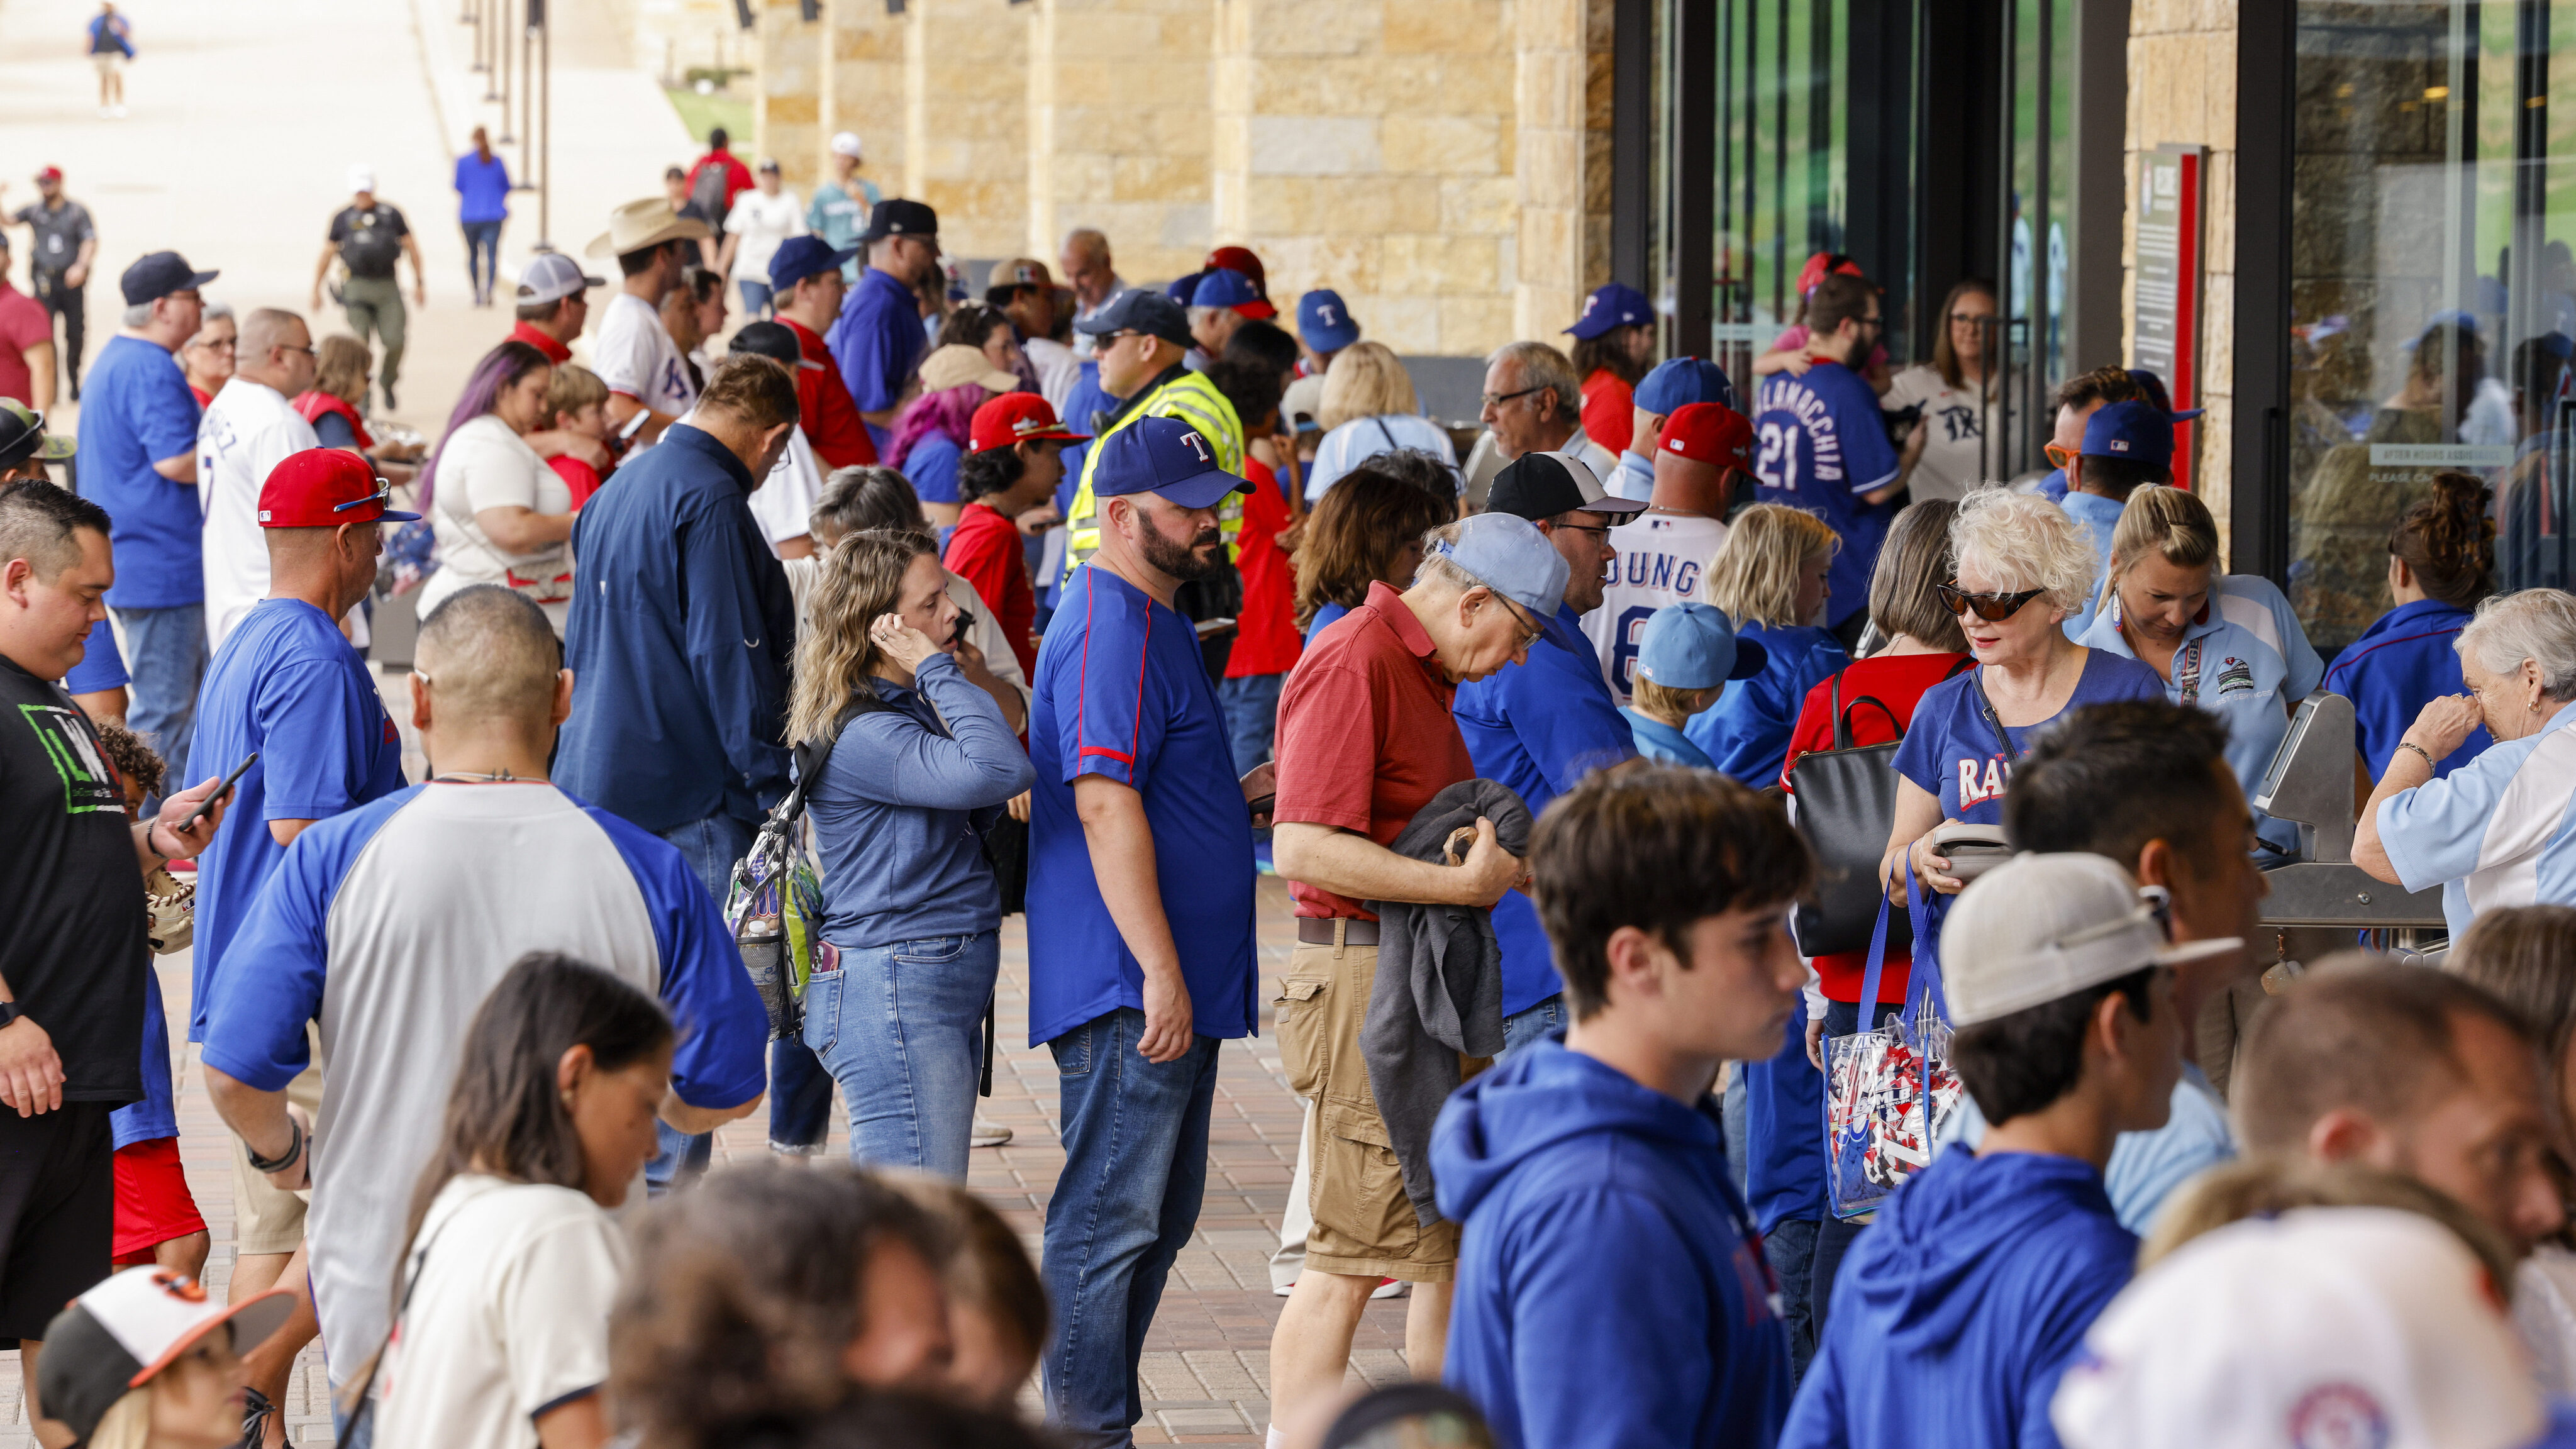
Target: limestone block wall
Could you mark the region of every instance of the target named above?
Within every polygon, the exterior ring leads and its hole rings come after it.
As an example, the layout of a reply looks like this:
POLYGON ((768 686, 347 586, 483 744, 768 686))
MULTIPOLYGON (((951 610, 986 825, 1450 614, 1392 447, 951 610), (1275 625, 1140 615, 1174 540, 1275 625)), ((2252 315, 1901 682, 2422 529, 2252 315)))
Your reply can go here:
POLYGON ((756 38, 740 30, 732 0, 633 0, 630 22, 636 65, 670 86, 679 86, 690 68, 755 68, 759 61, 756 38))
POLYGON ((1210 102, 1214 0, 1032 0, 1027 47, 1027 246, 1037 256, 1053 258, 1063 232, 1077 226, 1097 227, 1111 238, 1120 272, 1137 281, 1194 272, 1211 244, 1213 120, 1210 102))
POLYGON ((2127 212, 2124 230, 2124 348, 2135 340, 2136 197, 2141 153, 2166 144, 2197 144, 2210 148, 2203 174, 2204 291, 2199 341, 2200 404, 2207 412, 2196 429, 2195 490, 2207 501, 2225 536, 2231 512, 2235 279, 2237 0, 2131 0, 2126 141, 2127 212))
POLYGON ((1519 242, 1514 219, 1516 127, 1510 0, 1217 0, 1213 82, 1215 241, 1255 247, 1267 264, 1273 297, 1282 304, 1311 287, 1341 291, 1369 335, 1405 353, 1478 354, 1511 340, 1519 242))
POLYGON ((761 0, 756 12, 757 74, 754 78, 755 153, 779 159, 784 185, 802 197, 809 197, 821 167, 820 95, 826 50, 824 25, 803 20, 799 0, 761 0))
POLYGON ((904 28, 904 164, 900 185, 886 189, 929 203, 939 212, 943 247, 956 256, 999 258, 1018 254, 1028 231, 1028 38, 1032 23, 1027 6, 1007 6, 992 0, 908 0, 904 28))
POLYGON ((908 152, 905 98, 907 27, 903 16, 889 15, 883 0, 822 0, 823 60, 816 73, 822 90, 817 99, 817 176, 833 176, 829 158, 821 153, 832 135, 845 130, 859 134, 864 150, 862 176, 875 182, 886 195, 902 193, 908 152))
POLYGON ((1578 315, 1585 293, 1609 280, 1612 0, 1513 0, 1513 41, 1516 63, 1518 259, 1512 325, 1515 336, 1551 338, 1578 315))

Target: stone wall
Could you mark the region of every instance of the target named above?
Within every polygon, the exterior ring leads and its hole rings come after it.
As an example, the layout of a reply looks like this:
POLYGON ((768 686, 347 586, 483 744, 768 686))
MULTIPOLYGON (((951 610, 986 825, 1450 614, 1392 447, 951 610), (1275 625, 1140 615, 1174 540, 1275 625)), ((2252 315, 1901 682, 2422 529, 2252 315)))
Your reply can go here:
POLYGON ((802 20, 800 0, 759 0, 755 34, 759 73, 753 77, 755 132, 751 147, 756 155, 778 158, 785 187, 807 197, 822 171, 823 132, 819 128, 826 27, 802 20))
MULTIPOLYGON (((1034 0, 1027 59, 1027 247, 1051 259, 1065 230, 1087 225, 1110 236, 1120 273, 1133 280, 1167 278, 1195 271, 1211 244, 1213 127, 1210 106, 1215 0, 1034 0)), ((1004 7, 996 0, 975 0, 989 4, 999 24, 1004 7)))
POLYGON ((629 12, 636 65, 668 86, 680 86, 690 68, 757 68, 760 58, 755 37, 740 30, 732 0, 634 0, 629 12))
POLYGON ((1612 0, 1513 0, 1516 61, 1518 259, 1512 323, 1514 336, 1551 338, 1579 314, 1585 293, 1609 280, 1612 76, 1612 0))
MULTIPOLYGON (((828 61, 817 77, 823 83, 818 102, 817 148, 820 153, 834 133, 850 130, 861 138, 864 150, 862 176, 873 181, 887 194, 900 194, 906 173, 906 25, 902 16, 889 16, 883 0, 823 0, 821 25, 828 61)), ((828 155, 816 156, 817 175, 834 175, 828 155)))
POLYGON ((932 205, 940 215, 943 247, 956 256, 998 258, 1016 255, 1028 231, 1027 68, 1028 6, 1006 7, 989 0, 908 0, 904 23, 904 167, 899 185, 879 185, 932 205))
MULTIPOLYGON (((2202 237, 2204 284, 2199 340, 2199 403, 2207 412, 2195 429, 2194 490, 2209 504, 2224 537, 2230 527, 2232 463, 2235 259, 2237 0, 2131 0, 2126 171, 2129 197, 2136 197, 2142 153, 2166 144, 2197 144, 2210 148, 2203 172, 2202 237)), ((2124 346, 2135 341, 2135 200, 2127 207, 2123 255, 2124 346)))

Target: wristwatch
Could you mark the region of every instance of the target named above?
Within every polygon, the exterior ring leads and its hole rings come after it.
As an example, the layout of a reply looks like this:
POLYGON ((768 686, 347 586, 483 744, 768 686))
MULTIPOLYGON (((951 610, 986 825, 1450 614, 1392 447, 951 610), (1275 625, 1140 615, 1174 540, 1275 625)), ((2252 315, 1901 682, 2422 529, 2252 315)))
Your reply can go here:
POLYGON ((0 1029, 4 1029, 24 1015, 13 1000, 0 1000, 0 1029))

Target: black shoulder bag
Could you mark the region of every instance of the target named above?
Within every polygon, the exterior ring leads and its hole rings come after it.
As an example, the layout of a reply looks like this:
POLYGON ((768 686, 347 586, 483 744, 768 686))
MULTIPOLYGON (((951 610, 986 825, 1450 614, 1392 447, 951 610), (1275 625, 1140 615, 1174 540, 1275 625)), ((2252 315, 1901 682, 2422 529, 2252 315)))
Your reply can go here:
MULTIPOLYGON (((1818 865, 1813 896, 1794 910, 1790 929, 1801 953, 1809 958, 1869 948, 1884 896, 1878 875, 1893 829, 1899 777, 1892 763, 1900 743, 1854 746, 1851 715, 1865 706, 1878 708, 1901 737, 1905 725, 1884 701, 1865 695, 1844 706, 1840 692, 1843 675, 1838 672, 1829 685, 1834 748, 1801 755, 1790 768, 1797 828, 1818 865)), ((1911 947, 1911 922, 1901 915, 1890 920, 1887 950, 1911 947)))

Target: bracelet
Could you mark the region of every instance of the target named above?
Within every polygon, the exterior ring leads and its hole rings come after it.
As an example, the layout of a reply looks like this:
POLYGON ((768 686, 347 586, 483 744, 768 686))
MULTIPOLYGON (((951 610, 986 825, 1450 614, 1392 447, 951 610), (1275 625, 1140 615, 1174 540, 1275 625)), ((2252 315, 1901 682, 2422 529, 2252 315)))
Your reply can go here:
POLYGON ((306 1142, 302 1127, 290 1119, 293 1138, 289 1149, 279 1158, 272 1160, 263 1158, 244 1141, 244 1150, 250 1166, 256 1171, 266 1174, 281 1172, 292 1166, 302 1155, 306 1142))
POLYGON ((2411 751, 2419 755, 2425 762, 2430 769, 2438 770, 2438 764, 2428 752, 2420 746, 2408 741, 2401 740, 2397 745, 2398 749, 2411 751))

